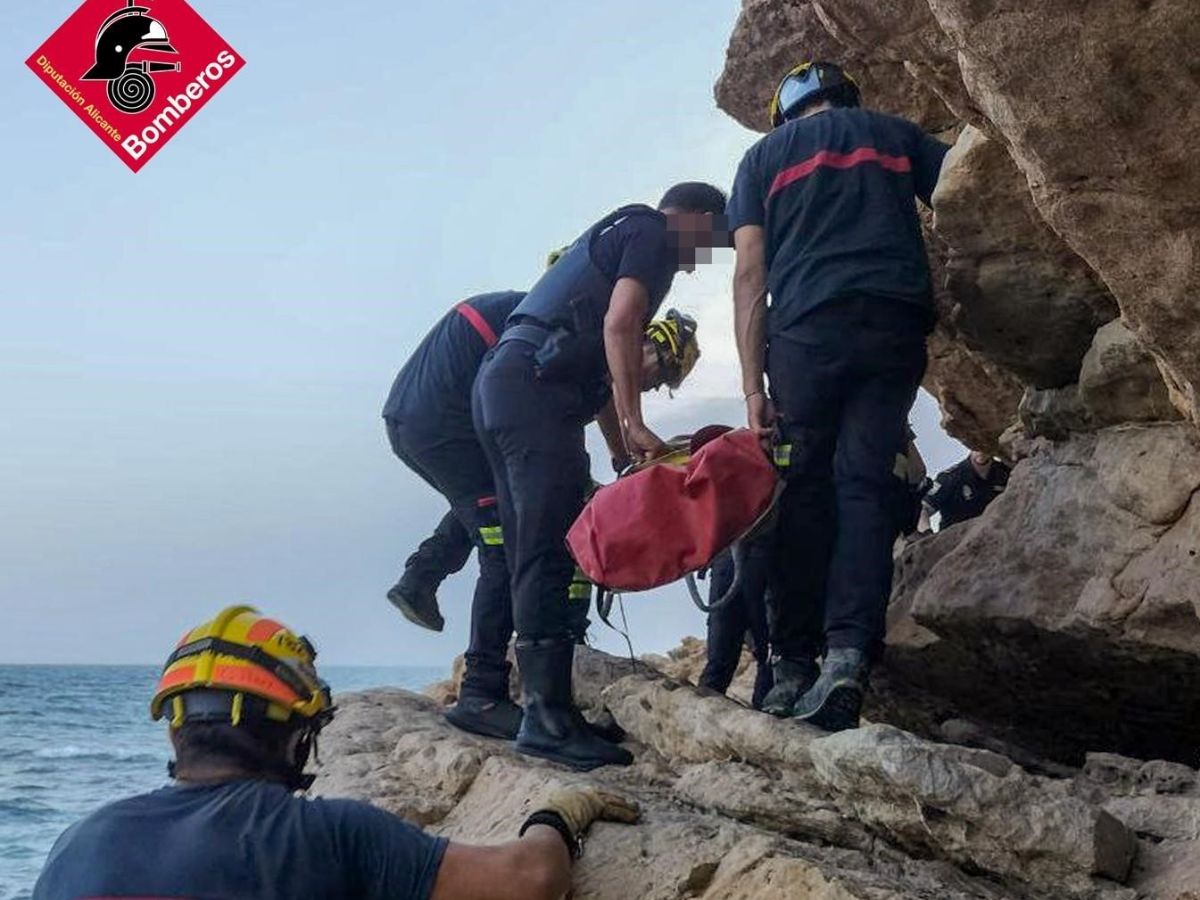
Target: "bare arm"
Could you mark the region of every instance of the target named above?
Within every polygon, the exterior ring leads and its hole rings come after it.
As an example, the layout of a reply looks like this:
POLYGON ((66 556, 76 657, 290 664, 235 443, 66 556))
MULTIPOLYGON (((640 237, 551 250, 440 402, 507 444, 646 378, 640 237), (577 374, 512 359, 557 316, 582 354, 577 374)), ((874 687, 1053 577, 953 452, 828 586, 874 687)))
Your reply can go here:
POLYGON ((630 458, 624 440, 614 400, 610 398, 609 402, 600 412, 597 416, 596 421, 604 438, 612 460, 614 468, 619 472, 628 465, 630 458))
POLYGON ((649 303, 649 296, 646 288, 638 280, 631 278, 620 278, 615 285, 604 323, 605 352, 612 382, 615 411, 624 436, 624 442, 630 454, 643 458, 651 457, 661 450, 662 442, 644 425, 641 406, 641 371, 643 327, 649 303))
POLYGON ((741 365, 743 392, 747 402, 748 425, 766 439, 774 426, 774 412, 765 393, 764 373, 766 350, 766 271, 764 241, 764 228, 748 224, 735 231, 735 244, 737 255, 733 289, 735 310, 735 336, 741 365))
POLYGON ((571 858, 563 839, 555 829, 544 825, 535 825, 530 827, 523 838, 499 846, 479 846, 451 843, 445 851, 430 900, 559 900, 571 887, 571 858))

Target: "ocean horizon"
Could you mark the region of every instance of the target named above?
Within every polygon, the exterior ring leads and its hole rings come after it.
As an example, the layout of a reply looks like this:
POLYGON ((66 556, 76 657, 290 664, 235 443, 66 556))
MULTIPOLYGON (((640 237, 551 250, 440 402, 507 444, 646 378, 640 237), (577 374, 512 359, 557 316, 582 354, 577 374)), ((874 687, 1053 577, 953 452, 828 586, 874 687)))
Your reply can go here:
MULTIPOLYGON (((46 856, 60 832, 106 802, 166 785, 170 751, 164 723, 150 721, 148 708, 161 666, 152 665, 102 665, 0 664, 0 890, 0 900, 30 900, 32 888, 46 856)), ((321 667, 335 694, 386 686, 416 690, 448 676, 449 666, 330 666, 321 667)))

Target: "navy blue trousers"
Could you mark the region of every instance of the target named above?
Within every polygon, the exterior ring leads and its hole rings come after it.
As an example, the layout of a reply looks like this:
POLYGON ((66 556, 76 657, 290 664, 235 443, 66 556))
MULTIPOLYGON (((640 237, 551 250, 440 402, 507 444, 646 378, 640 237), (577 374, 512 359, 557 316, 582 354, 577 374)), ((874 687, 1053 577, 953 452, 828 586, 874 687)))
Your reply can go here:
POLYGON ((876 657, 881 650, 893 570, 892 550, 896 534, 894 465, 907 443, 906 422, 926 367, 926 318, 923 311, 886 298, 858 297, 828 304, 813 311, 786 332, 770 337, 767 366, 771 395, 780 414, 783 439, 790 449, 776 537, 772 584, 768 604, 772 649, 777 656, 799 659, 814 658, 828 648, 858 648, 876 657))
POLYGON ((434 549, 447 555, 461 553, 461 539, 465 538, 478 549, 479 571, 472 602, 469 646, 466 655, 465 689, 476 689, 484 694, 508 696, 507 648, 513 631, 509 574, 505 555, 496 494, 489 463, 472 429, 439 420, 432 412, 427 418, 412 416, 408 421, 387 420, 388 435, 394 452, 405 464, 448 500, 457 529, 448 526, 444 518, 437 531, 449 549, 434 549))
POLYGON ((576 566, 565 545, 565 535, 583 507, 590 478, 590 464, 585 445, 585 425, 594 415, 580 386, 567 382, 542 381, 535 378, 534 348, 520 340, 503 341, 485 359, 475 383, 473 405, 476 431, 492 468, 505 536, 505 548, 512 580, 513 617, 518 639, 581 638, 586 626, 590 597, 571 591, 576 566))
MULTIPOLYGON (((752 701, 754 709, 760 709, 762 700, 773 685, 765 600, 767 590, 772 546, 770 542, 758 541, 747 546, 738 591, 725 605, 709 613, 707 623, 707 661, 699 679, 699 685, 722 693, 726 692, 736 673, 747 638, 757 666, 752 701)), ((732 554, 728 550, 714 560, 710 570, 709 603, 714 602, 725 595, 733 583, 734 565, 732 554)))

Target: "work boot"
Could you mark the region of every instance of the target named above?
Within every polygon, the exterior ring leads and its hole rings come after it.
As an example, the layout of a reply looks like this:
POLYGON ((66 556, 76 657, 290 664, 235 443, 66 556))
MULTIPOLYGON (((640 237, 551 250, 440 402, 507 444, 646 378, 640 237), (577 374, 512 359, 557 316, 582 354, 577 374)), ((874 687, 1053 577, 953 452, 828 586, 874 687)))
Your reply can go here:
POLYGON ((816 682, 820 674, 820 670, 815 661, 810 659, 791 659, 778 656, 772 664, 773 686, 766 694, 762 701, 762 710, 774 716, 783 718, 792 716, 797 702, 816 682))
POLYGON ((612 744, 619 744, 626 739, 627 733, 616 721, 610 712, 606 709, 594 720, 588 720, 588 726, 596 736, 612 744))
POLYGON ((574 644, 570 638, 536 641, 517 641, 516 652, 525 692, 525 714, 514 746, 520 753, 550 760, 578 770, 589 770, 606 765, 629 765, 634 759, 628 751, 598 736, 574 704, 571 685, 574 644))
POLYGON ((404 576, 387 592, 387 598, 407 620, 423 628, 440 633, 444 627, 444 620, 438 605, 435 586, 431 586, 417 578, 411 569, 406 569, 404 576))
POLYGON ((827 651, 822 664, 820 677, 795 705, 794 717, 831 732, 857 728, 866 687, 869 669, 866 655, 863 651, 852 648, 834 648, 827 651))
POLYGON ((447 721, 459 729, 473 734, 510 741, 516 739, 523 717, 523 709, 507 697, 498 698, 480 693, 464 690, 455 705, 449 708, 444 714, 447 721))

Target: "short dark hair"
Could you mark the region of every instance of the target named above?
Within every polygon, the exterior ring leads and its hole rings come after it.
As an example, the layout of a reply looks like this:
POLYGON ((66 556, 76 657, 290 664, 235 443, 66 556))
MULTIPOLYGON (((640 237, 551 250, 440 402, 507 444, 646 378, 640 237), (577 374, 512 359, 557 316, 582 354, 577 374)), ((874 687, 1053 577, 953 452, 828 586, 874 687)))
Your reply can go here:
POLYGON ((251 776, 263 778, 277 778, 287 767, 288 746, 295 728, 284 723, 266 722, 241 723, 237 727, 227 723, 207 722, 189 722, 172 729, 172 739, 176 756, 176 768, 182 768, 218 764, 235 766, 251 776))
POLYGON ((659 210, 674 208, 689 212, 708 213, 716 216, 726 214, 727 197, 724 191, 710 184, 701 182, 684 182, 675 185, 666 191, 658 206, 659 210))

